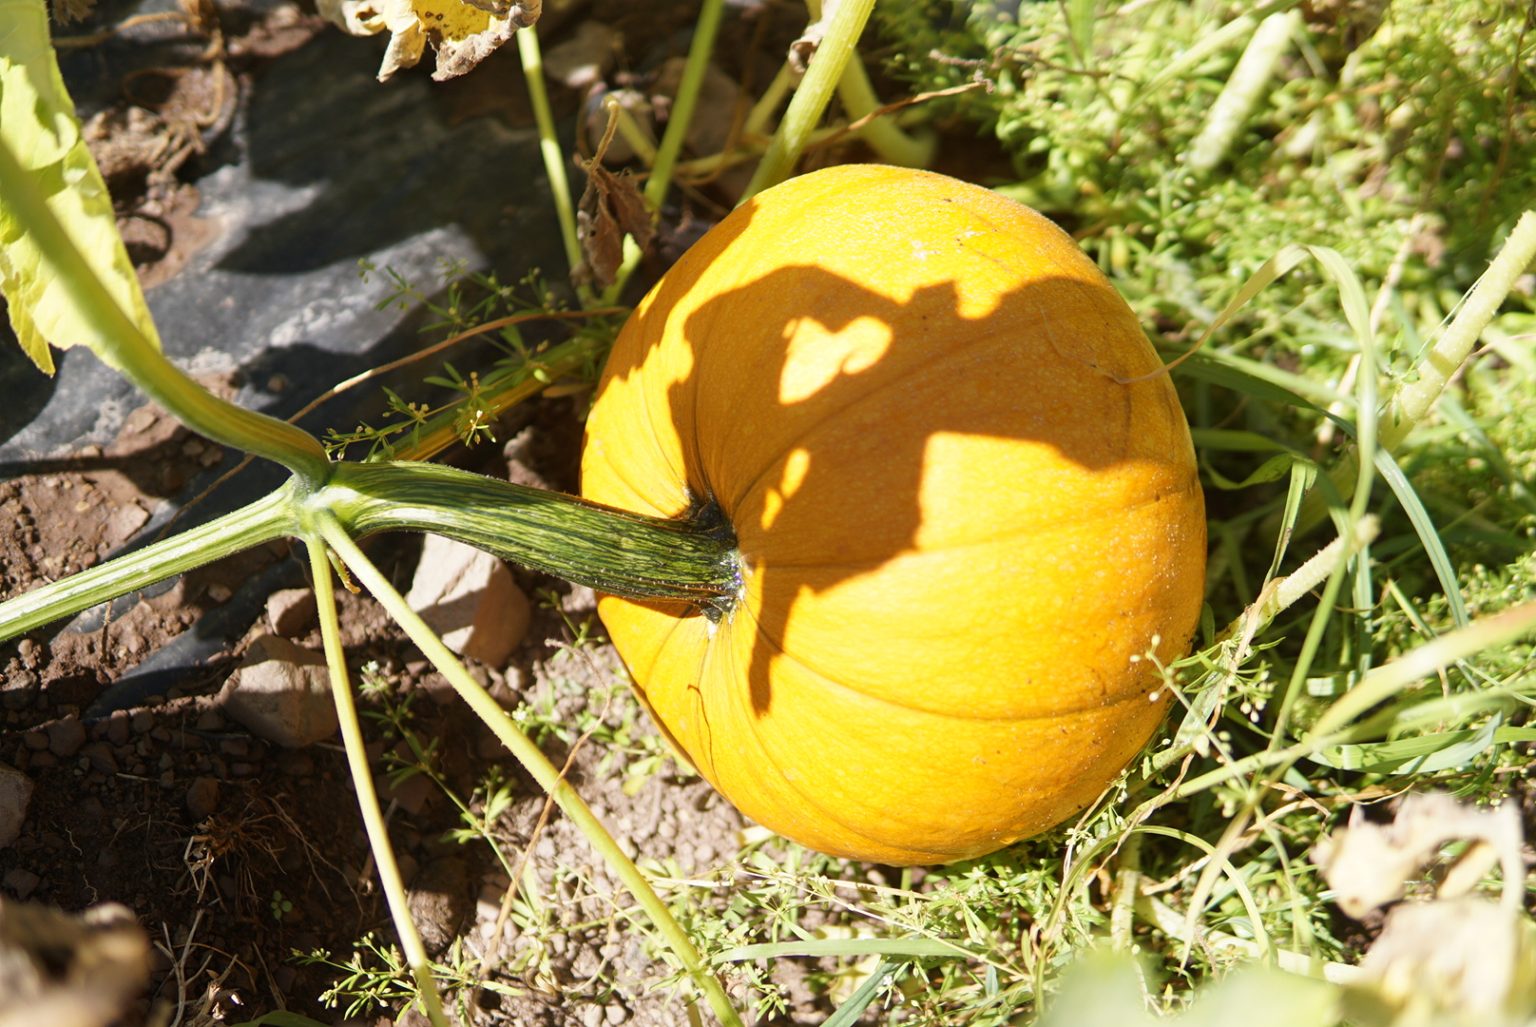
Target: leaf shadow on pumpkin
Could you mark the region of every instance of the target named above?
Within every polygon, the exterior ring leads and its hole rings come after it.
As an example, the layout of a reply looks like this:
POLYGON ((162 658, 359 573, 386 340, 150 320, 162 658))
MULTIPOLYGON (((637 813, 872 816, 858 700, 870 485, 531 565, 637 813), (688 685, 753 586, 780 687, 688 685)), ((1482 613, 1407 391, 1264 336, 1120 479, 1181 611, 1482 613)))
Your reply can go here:
MULTIPOLYGON (((732 714, 762 721, 783 701, 826 748, 883 747, 895 760, 924 758, 923 740, 848 725, 846 711, 896 706, 994 722, 1040 721, 1146 699, 1156 676, 1112 681, 1099 669, 1125 660, 1127 640, 1144 653, 1158 622, 1145 589, 1086 602, 1100 623, 1052 625, 1068 682, 1044 682, 1047 665, 1020 665, 1016 646, 990 644, 1001 634, 1034 630, 993 609, 953 590, 971 578, 980 592, 996 569, 963 555, 968 546, 990 556, 991 543, 1067 530, 1131 504, 1181 503, 1197 485, 1175 393, 1164 377, 1123 385, 1160 367, 1150 345, 1126 346, 1135 318, 1101 282, 1070 273, 1004 274, 1018 285, 993 302, 978 302, 976 289, 931 275, 908 290, 888 286, 912 278, 881 273, 877 289, 817 266, 795 263, 749 277, 701 302, 688 299, 692 273, 665 280, 627 329, 641 345, 618 343, 602 388, 644 387, 633 435, 653 432, 661 441, 648 466, 612 469, 654 512, 677 516, 702 499, 716 502, 735 530, 748 583, 746 596, 704 647, 691 687, 706 741, 690 753, 712 780, 717 751, 705 682, 745 677, 748 707, 732 714), (1002 484, 1020 450, 1053 454, 1032 498, 1002 484), (1112 481, 1104 498, 1080 491, 1084 474, 1125 465, 1152 468, 1137 481, 1112 481), (971 684, 1037 674, 1047 687, 989 689, 971 684), (922 555, 943 552, 945 580, 925 584, 922 555), (809 704, 781 689, 818 688, 823 697, 809 704), (991 513, 1021 513, 1023 522, 997 523, 991 513), (750 631, 750 643, 724 639, 750 631), (715 658, 735 664, 723 676, 715 658), (1125 631, 1102 623, 1123 617, 1125 631)), ((1086 728, 1078 747, 1129 759, 1146 735, 1113 726, 1086 728)), ((1204 549, 1203 532, 1173 540, 1180 568, 1204 549)), ((1091 782, 1065 800, 1081 806, 1103 785, 1091 782)), ((644 605, 680 618, 703 616, 659 603, 644 605)), ((713 250, 715 262, 733 259, 729 237, 713 250)), ((645 699, 648 667, 631 665, 645 699)), ((718 744, 741 745, 745 740, 728 731, 718 744)), ((1065 582, 1090 590, 1103 582, 1065 582)), ((850 781, 863 757, 848 762, 850 781)), ((1113 527, 1099 540, 1115 544, 1113 527)))

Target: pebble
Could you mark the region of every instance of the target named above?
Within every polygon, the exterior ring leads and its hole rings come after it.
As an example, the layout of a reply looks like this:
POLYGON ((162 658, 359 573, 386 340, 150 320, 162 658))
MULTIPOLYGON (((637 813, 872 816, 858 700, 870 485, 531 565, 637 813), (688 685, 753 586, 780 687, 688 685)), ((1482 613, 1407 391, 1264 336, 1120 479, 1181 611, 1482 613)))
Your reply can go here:
POLYGON ((0 883, 10 895, 19 900, 26 900, 31 896, 41 882, 41 878, 36 873, 21 867, 15 867, 6 872, 0 883))
POLYGON ((505 563, 470 546, 435 535, 425 537, 422 554, 406 601, 454 652, 496 667, 502 666, 525 635, 531 619, 531 605, 525 594, 519 589, 505 563))
POLYGON ((187 808, 194 821, 200 822, 209 816, 217 809, 220 789, 219 783, 215 778, 203 776, 194 780, 187 790, 186 801, 187 808))
POLYGON ((86 740, 86 730, 77 717, 66 717, 49 724, 46 728, 48 739, 48 749, 55 755, 61 758, 68 758, 79 752, 86 740))
POLYGON ((289 748, 299 748, 333 737, 339 727, 324 657, 275 635, 262 635, 250 644, 239 669, 231 677, 218 697, 225 714, 265 740, 289 748))
POLYGON ((316 602, 312 590, 306 587, 278 590, 268 598, 265 611, 266 620, 273 633, 280 636, 296 639, 303 636, 316 621, 316 602))
POLYGON ((130 725, 132 731, 137 734, 146 734, 154 728, 154 715, 147 710, 140 710, 131 714, 130 725))
POLYGON ((468 900, 469 880, 467 865, 458 857, 444 857, 427 864, 416 877, 408 896, 408 906, 429 952, 441 952, 451 944, 470 908, 468 900))
POLYGON ((126 745, 131 735, 129 717, 126 711, 118 710, 113 712, 108 722, 105 733, 107 740, 116 746, 126 745))
POLYGON ((30 670, 35 670, 41 660, 41 647, 35 639, 25 638, 19 642, 17 652, 24 666, 30 670))
POLYGON ((87 767, 104 774, 115 774, 121 769, 115 753, 110 743, 98 741, 85 746, 80 751, 83 763, 87 767))
POLYGON ((0 764, 0 850, 11 845, 20 835, 34 789, 34 783, 22 772, 8 765, 0 764))

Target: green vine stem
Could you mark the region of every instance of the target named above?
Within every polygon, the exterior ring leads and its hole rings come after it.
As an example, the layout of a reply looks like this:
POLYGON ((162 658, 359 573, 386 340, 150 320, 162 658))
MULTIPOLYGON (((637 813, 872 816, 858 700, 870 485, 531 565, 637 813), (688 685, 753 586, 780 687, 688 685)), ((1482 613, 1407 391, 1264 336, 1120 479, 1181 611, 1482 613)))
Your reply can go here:
POLYGON ((274 492, 238 510, 135 551, 22 594, 0 604, 0 642, 220 558, 296 532, 295 503, 296 482, 291 481, 274 492))
POLYGON ((410 912, 402 875, 394 856, 369 765, 346 665, 346 656, 341 640, 330 564, 325 543, 315 536, 309 536, 306 543, 330 681, 349 769, 380 880, 406 962, 411 969, 432 1027, 448 1027, 428 955, 410 912))
POLYGON ((0 141, 0 192, 17 223, 30 235, 50 266, 51 276, 104 341, 109 352, 104 356, 137 386, 189 428, 215 441, 282 464, 313 485, 326 479, 330 465, 319 442, 303 430, 272 417, 250 411, 210 394, 170 361, 144 335, 110 295, 44 199, 35 178, 26 171, 9 148, 0 141))
POLYGON ((591 809, 536 745, 518 729, 504 709, 482 688, 383 575, 365 556, 339 522, 328 514, 315 517, 316 527, 357 580, 374 595, 440 673, 581 831, 644 910, 725 1027, 742 1027, 742 1022, 717 978, 709 971, 694 944, 633 861, 626 856, 591 809))
POLYGON ((514 562, 610 593, 635 598, 680 600, 717 608, 728 606, 741 588, 734 540, 722 521, 708 517, 707 508, 692 519, 657 519, 588 503, 577 498, 518 485, 435 464, 396 462, 339 466, 331 484, 313 497, 310 505, 330 510, 354 536, 389 530, 427 531, 462 541, 514 562))
MULTIPOLYGON (((643 195, 651 210, 659 210, 665 199, 683 146, 718 33, 724 5, 723 0, 703 0, 668 123, 654 157, 643 195)), ((622 263, 609 287, 603 292, 603 302, 612 303, 619 297, 643 255, 631 237, 626 237, 622 263)))
POLYGON ((1300 11, 1293 10, 1272 14, 1260 22, 1231 75, 1209 111, 1203 128, 1185 155, 1187 166, 1199 176, 1211 172, 1224 158, 1272 79, 1279 64, 1303 26, 1300 11))
MULTIPOLYGON (((525 362, 498 368, 480 377, 479 388, 474 395, 476 414, 485 421, 490 421, 514 406, 541 393, 558 379, 594 366, 605 353, 605 342, 593 336, 579 335, 555 345, 525 362)), ((465 440, 463 403, 459 400, 404 432, 405 441, 381 447, 384 454, 379 459, 426 460, 465 440)))
POLYGON ((742 202, 788 177, 799 158, 841 79, 874 6, 874 0, 843 0, 832 14, 823 37, 804 77, 791 100, 776 133, 742 197, 742 202))
POLYGON ((1523 213, 1496 257, 1468 294, 1460 312, 1415 369, 1415 378, 1402 386, 1395 395, 1382 424, 1381 445, 1390 451, 1396 448, 1412 428, 1424 418, 1440 396, 1451 377, 1470 355, 1477 341, 1515 285, 1516 281, 1536 259, 1536 209, 1523 213))
MULTIPOLYGON (((1486 271, 1469 292, 1454 319, 1389 400, 1380 422, 1379 447, 1389 453, 1395 452, 1415 426, 1427 417, 1452 377, 1471 355, 1475 344, 1514 287, 1517 279, 1536 261, 1536 210, 1523 213, 1486 271)), ((1351 500, 1359 476, 1360 454, 1352 449, 1328 475, 1345 501, 1351 500)), ((1326 516, 1327 504, 1323 491, 1315 490, 1308 497, 1297 520, 1297 534, 1314 528, 1326 516)))
POLYGON ((674 99, 670 116, 644 191, 645 199, 652 208, 658 208, 665 198, 677 159, 683 146, 718 33, 725 0, 703 0, 677 93, 674 99))
MULTIPOLYGON (((569 267, 573 270, 582 264, 583 256, 577 233, 577 226, 563 151, 559 142, 543 76, 542 56, 535 25, 516 31, 518 50, 539 134, 540 150, 561 230, 562 239, 569 267)), ((583 294, 583 302, 590 298, 583 294)))
MULTIPOLYGON (((937 137, 930 132, 908 135, 891 117, 873 119, 855 132, 882 160, 905 167, 925 167, 932 162, 937 146, 937 137)), ((850 122, 855 122, 879 109, 880 101, 871 84, 862 61, 855 51, 850 57, 837 86, 838 97, 850 122)), ((811 19, 819 19, 822 15, 822 0, 805 0, 811 19)))

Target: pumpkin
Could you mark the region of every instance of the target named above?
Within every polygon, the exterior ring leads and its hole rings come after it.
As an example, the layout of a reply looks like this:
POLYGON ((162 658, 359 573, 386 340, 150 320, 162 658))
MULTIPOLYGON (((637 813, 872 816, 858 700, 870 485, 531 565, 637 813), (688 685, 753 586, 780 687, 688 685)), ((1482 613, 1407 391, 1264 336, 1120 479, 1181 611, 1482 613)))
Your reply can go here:
POLYGON ((930 172, 854 164, 803 175, 747 201, 693 246, 634 310, 611 351, 589 419, 581 463, 584 498, 641 513, 668 517, 715 510, 736 536, 741 586, 722 614, 679 603, 600 597, 598 612, 647 707, 669 740, 743 813, 774 831, 827 854, 904 865, 973 858, 1052 827, 1093 801, 1150 738, 1168 702, 1159 667, 1186 652, 1203 602, 1205 514, 1188 430, 1175 391, 1131 310, 1071 239, 1041 215, 985 189, 930 172))

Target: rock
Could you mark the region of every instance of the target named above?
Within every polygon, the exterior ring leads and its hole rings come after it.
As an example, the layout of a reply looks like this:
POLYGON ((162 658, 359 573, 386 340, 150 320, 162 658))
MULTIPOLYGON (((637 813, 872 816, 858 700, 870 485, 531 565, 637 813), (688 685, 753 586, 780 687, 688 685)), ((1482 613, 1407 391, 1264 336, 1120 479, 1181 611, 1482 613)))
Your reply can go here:
POLYGON ((411 588, 406 597, 408 603, 442 638, 452 651, 496 667, 503 665, 528 629, 532 608, 503 562, 466 544, 428 534, 411 588))
POLYGON ((100 773, 109 775, 119 773, 120 766, 112 746, 108 742, 91 742, 81 749, 81 759, 82 763, 100 773))
POLYGON ((68 758, 76 754, 86 742, 86 729, 77 717, 69 716, 47 725, 48 747, 53 754, 61 758, 68 758))
POLYGON ((31 896, 41 882, 40 876, 33 872, 21 867, 14 867, 6 873, 0 883, 11 895, 20 900, 25 900, 31 896))
POLYGON ((304 635, 315 622, 316 614, 316 604, 313 592, 307 587, 278 590, 268 598, 265 611, 267 623, 275 634, 286 638, 295 639, 304 635))
POLYGON ((105 735, 108 742, 115 746, 121 746, 126 745, 130 737, 130 729, 129 714, 124 710, 114 711, 105 729, 105 735))
POLYGON ((250 644, 239 669, 229 679, 219 697, 224 714, 260 737, 283 747, 298 748, 332 737, 339 728, 324 657, 277 636, 262 635, 250 644))
POLYGON ((457 936, 459 929, 470 910, 470 881, 467 867, 463 860, 451 856, 438 859, 426 865, 413 883, 408 896, 408 907, 429 953, 439 953, 446 949, 457 936))
POLYGON ((34 789, 34 784, 25 774, 8 765, 0 764, 0 849, 8 847, 19 837, 34 789))
POLYGON ((188 788, 185 801, 187 809, 194 821, 200 822, 217 810, 220 788, 218 779, 206 776, 196 778, 188 788))
POLYGON ((618 30, 602 22, 588 20, 581 23, 569 39, 545 51, 543 58, 543 68, 547 77, 576 91, 584 91, 602 79, 617 59, 622 39, 618 30))
POLYGON ((110 537, 120 541, 128 539, 148 522, 150 514, 136 503, 125 502, 115 508, 107 526, 110 537))

